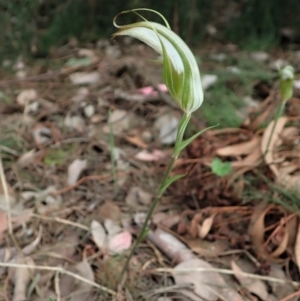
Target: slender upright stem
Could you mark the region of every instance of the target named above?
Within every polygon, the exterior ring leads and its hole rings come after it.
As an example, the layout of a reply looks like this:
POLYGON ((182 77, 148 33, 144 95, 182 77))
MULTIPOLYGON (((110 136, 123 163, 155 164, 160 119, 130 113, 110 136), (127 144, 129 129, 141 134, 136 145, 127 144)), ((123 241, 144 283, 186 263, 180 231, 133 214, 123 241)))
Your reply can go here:
MULTIPOLYGON (((140 232, 132 248, 131 249, 129 256, 127 258, 119 278, 118 283, 122 278, 127 269, 128 269, 129 263, 136 250, 137 247, 143 239, 147 233, 147 228, 149 221, 150 220, 159 201, 162 193, 158 193, 155 197, 148 211, 140 232)), ((174 165, 176 158, 173 157, 170 162, 168 166, 167 171, 164 176, 164 180, 163 180, 159 190, 158 191, 163 187, 163 185, 168 177, 174 165)))
POLYGON ((266 149, 264 156, 269 152, 270 143, 279 118, 280 118, 283 112, 285 107, 286 101, 281 101, 276 112, 275 118, 275 122, 273 124, 270 136, 269 137, 266 149))
POLYGON ((174 151, 178 148, 176 147, 181 144, 183 140, 183 136, 187 125, 189 121, 191 116, 185 114, 182 118, 178 128, 176 140, 171 161, 169 163, 156 195, 148 211, 144 222, 141 230, 132 248, 128 257, 127 258, 121 273, 117 282, 119 283, 127 269, 128 269, 129 263, 136 249, 139 244, 143 239, 147 233, 147 227, 149 222, 160 199, 166 188, 167 180, 169 179, 170 173, 178 156, 178 154, 174 151))

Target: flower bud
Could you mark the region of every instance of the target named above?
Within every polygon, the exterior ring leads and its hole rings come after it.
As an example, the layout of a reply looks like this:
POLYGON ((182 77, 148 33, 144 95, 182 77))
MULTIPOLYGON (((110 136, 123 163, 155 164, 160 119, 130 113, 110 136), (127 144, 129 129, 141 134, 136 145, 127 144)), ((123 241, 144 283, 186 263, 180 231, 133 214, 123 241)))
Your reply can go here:
POLYGON ((287 66, 285 67, 279 71, 280 79, 280 90, 282 101, 286 101, 292 97, 293 93, 294 73, 294 68, 291 66, 287 66))
POLYGON ((184 41, 174 32, 168 27, 158 23, 150 22, 143 18, 145 21, 135 23, 121 26, 113 24, 120 29, 113 36, 127 35, 135 38, 145 43, 163 56, 163 78, 169 92, 181 109, 188 115, 189 115, 200 107, 203 101, 203 93, 199 69, 194 55, 184 41))

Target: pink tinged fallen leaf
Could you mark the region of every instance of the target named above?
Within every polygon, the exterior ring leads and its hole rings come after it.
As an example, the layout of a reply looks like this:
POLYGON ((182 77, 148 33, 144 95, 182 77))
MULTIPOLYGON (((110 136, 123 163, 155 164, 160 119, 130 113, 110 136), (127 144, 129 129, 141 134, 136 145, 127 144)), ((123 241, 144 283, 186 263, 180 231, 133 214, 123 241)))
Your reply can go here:
MULTIPOLYGON (((14 289, 12 301, 22 301, 26 300, 26 295, 27 287, 29 283, 31 280, 31 276, 33 272, 32 269, 20 268, 21 269, 15 268, 10 268, 9 270, 10 280, 13 284, 14 285, 14 289)), ((14 263, 21 264, 26 264, 31 266, 34 265, 34 261, 29 257, 19 257, 14 260, 14 263)))
POLYGON ((117 254, 121 253, 126 250, 128 250, 131 246, 132 241, 132 237, 130 233, 127 231, 125 231, 115 235, 109 239, 107 249, 108 247, 108 252, 112 254, 117 254))
POLYGON ((85 159, 83 160, 77 159, 73 161, 68 168, 68 177, 67 181, 68 185, 72 186, 73 185, 77 182, 79 178, 81 173, 87 168, 87 160, 85 159))
MULTIPOLYGON (((141 88, 137 90, 139 93, 147 96, 157 96, 158 94, 158 92, 151 86, 147 86, 142 88, 141 88)), ((166 86, 167 85, 162 84, 158 84, 157 87, 160 92, 167 92, 168 90, 166 86)))
POLYGON ((136 154, 135 158, 141 161, 149 162, 153 162, 158 161, 166 157, 166 154, 163 152, 159 150, 154 150, 151 152, 145 151, 147 150, 142 150, 142 151, 137 154, 136 154))
POLYGON ((214 267, 202 259, 196 258, 183 262, 179 264, 173 269, 172 274, 175 280, 176 284, 185 284, 189 283, 193 284, 195 294, 204 299, 210 301, 224 300, 237 301, 243 301, 242 297, 232 288, 230 288, 223 278, 219 273, 210 271, 214 267), (202 269, 198 271, 196 269, 202 269))
POLYGON ((262 299, 263 301, 267 301, 271 298, 267 290, 266 284, 262 281, 263 280, 250 278, 242 274, 240 274, 244 272, 233 260, 231 264, 232 269, 234 273, 235 278, 240 282, 240 284, 250 292, 256 295, 262 299))

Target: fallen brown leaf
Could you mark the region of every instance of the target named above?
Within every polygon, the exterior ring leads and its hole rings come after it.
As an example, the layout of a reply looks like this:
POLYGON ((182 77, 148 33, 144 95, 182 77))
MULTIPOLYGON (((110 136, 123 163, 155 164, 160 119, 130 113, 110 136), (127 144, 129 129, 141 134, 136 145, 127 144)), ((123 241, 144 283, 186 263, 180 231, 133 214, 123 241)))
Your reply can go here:
POLYGON ((173 269, 172 274, 175 280, 176 284, 181 284, 192 283, 194 288, 194 293, 204 299, 210 301, 222 300, 239 301, 243 300, 241 296, 233 289, 228 286, 224 279, 219 273, 210 271, 208 270, 213 268, 213 266, 205 261, 199 258, 195 258, 183 262, 179 264, 173 269), (194 271, 198 268, 207 269, 207 271, 194 271), (186 271, 179 271, 183 269, 186 269, 186 271))
POLYGON ((210 231, 214 221, 215 215, 211 215, 211 216, 205 219, 204 220, 201 226, 199 224, 198 229, 198 235, 201 239, 205 238, 210 231))
POLYGON ((296 263, 298 267, 299 271, 300 269, 300 223, 298 226, 298 230, 297 234, 296 239, 294 250, 295 257, 296 263))
POLYGON ((261 203, 255 207, 255 209, 253 212, 249 226, 248 232, 254 249, 256 253, 259 257, 273 261, 280 261, 280 259, 277 259, 271 256, 267 250, 264 244, 265 226, 264 220, 267 213, 273 208, 274 208, 274 205, 269 205, 269 206, 265 203, 261 203))
MULTIPOLYGON (((22 301, 26 300, 26 295, 27 287, 31 279, 32 270, 24 268, 20 269, 16 268, 10 268, 9 271, 10 279, 14 286, 13 298, 12 301, 22 301)), ((31 266, 34 265, 34 260, 30 257, 19 257, 14 260, 14 263, 21 264, 26 264, 31 266)))
POLYGON ((87 168, 87 161, 86 159, 80 160, 81 159, 76 159, 69 165, 68 170, 68 177, 67 181, 68 185, 72 186, 73 185, 77 182, 79 178, 81 173, 87 168))
MULTIPOLYGON (((295 291, 295 289, 292 284, 289 283, 290 278, 289 280, 288 278, 285 274, 281 266, 277 264, 272 264, 271 263, 270 268, 269 276, 275 278, 283 280, 285 280, 285 283, 276 282, 274 281, 270 281, 268 282, 272 289, 272 293, 277 297, 277 300, 280 300, 287 296, 291 294, 295 291)), ((289 300, 290 301, 294 301, 298 300, 298 297, 296 297, 289 300)))
MULTIPOLYGON (((92 285, 82 281, 76 279, 64 273, 61 277, 59 284, 61 295, 61 297, 66 297, 70 295, 70 299, 69 297, 68 300, 73 301, 82 301, 87 299, 92 289, 92 285)), ((69 268, 69 270, 73 271, 77 274, 93 282, 94 280, 94 275, 92 270, 89 264, 86 260, 84 260, 74 266, 69 268)))
POLYGON ((286 123, 287 123, 288 119, 287 117, 283 117, 279 118, 272 134, 272 131, 275 121, 271 121, 265 130, 262 138, 261 145, 261 149, 263 156, 264 154, 264 159, 266 163, 273 172, 276 177, 280 176, 279 175, 279 172, 277 167, 272 163, 274 163, 274 159, 273 157, 274 153, 274 149, 279 140, 281 140, 280 135, 282 132, 286 123), (268 144, 269 143, 269 149, 267 151, 268 144), (270 140, 270 144, 269 142, 269 138, 270 140))
POLYGON ((262 299, 264 301, 268 301, 269 299, 269 293, 268 293, 266 284, 261 280, 260 279, 256 279, 250 278, 241 274, 241 272, 246 272, 248 271, 244 271, 233 261, 232 260, 231 265, 231 266, 235 276, 243 287, 248 289, 248 291, 256 295, 262 299))
POLYGON ((235 156, 246 155, 251 153, 259 147, 261 142, 261 137, 257 136, 253 136, 252 140, 238 144, 232 145, 222 148, 218 149, 216 152, 217 155, 222 156, 235 156))

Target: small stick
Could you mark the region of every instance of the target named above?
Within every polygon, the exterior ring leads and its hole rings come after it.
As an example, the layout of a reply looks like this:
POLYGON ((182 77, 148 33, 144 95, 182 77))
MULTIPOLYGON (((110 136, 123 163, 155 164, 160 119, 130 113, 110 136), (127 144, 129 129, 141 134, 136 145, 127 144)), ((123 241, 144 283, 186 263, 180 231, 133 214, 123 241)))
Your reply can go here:
POLYGON ((88 279, 74 273, 70 271, 64 269, 60 267, 56 267, 33 265, 19 264, 10 262, 4 263, 6 262, 0 262, 0 267, 10 268, 21 268, 41 270, 48 271, 52 271, 67 275, 81 281, 91 285, 92 286, 101 290, 113 296, 116 296, 117 294, 116 292, 110 289, 96 283, 88 279))

